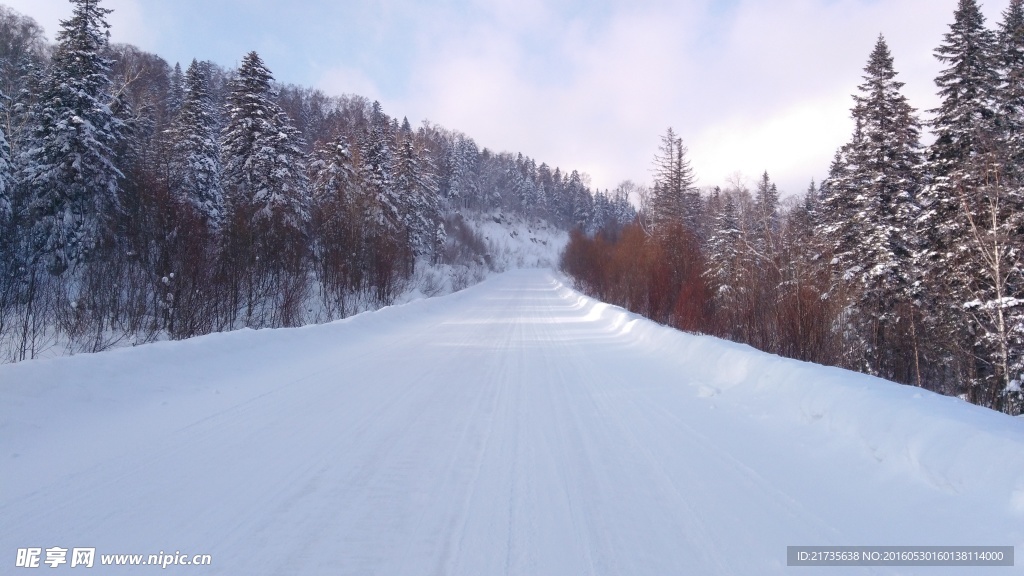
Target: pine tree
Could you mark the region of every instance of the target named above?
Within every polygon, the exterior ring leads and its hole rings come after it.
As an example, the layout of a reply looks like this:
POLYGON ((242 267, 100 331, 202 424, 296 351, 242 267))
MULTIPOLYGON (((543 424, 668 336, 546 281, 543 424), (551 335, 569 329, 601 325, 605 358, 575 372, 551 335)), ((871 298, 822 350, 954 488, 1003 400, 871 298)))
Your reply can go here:
POLYGON ((758 182, 754 200, 754 236, 759 250, 767 256, 773 249, 773 242, 779 228, 779 194, 776 184, 771 181, 766 170, 758 182))
POLYGON ((373 224, 386 230, 393 234, 397 234, 403 230, 403 219, 402 203, 395 188, 393 169, 393 140, 389 119, 384 113, 379 102, 373 102, 368 128, 363 137, 360 156, 362 160, 360 172, 363 184, 364 193, 368 195, 370 210, 369 216, 373 224))
POLYGON ((739 280, 741 269, 741 255, 743 241, 737 206, 731 194, 725 194, 725 198, 720 201, 722 208, 715 217, 712 234, 707 242, 707 258, 708 268, 705 274, 712 288, 717 312, 724 321, 725 336, 736 337, 737 322, 731 321, 738 311, 738 293, 744 289, 739 280))
POLYGON ((310 164, 310 170, 313 175, 311 186, 313 200, 318 204, 328 201, 335 202, 338 206, 349 203, 346 197, 352 190, 355 185, 356 179, 351 152, 347 140, 344 136, 340 136, 330 142, 318 145, 315 151, 313 160, 310 164))
POLYGON ((1024 182, 1024 104, 1024 0, 1011 0, 999 29, 997 61, 1000 79, 996 91, 996 128, 998 132, 999 143, 1004 159, 1002 163, 1006 178, 1012 179, 1008 184, 1015 185, 1024 182))
MULTIPOLYGON (((169 118, 175 118, 181 109, 185 101, 189 81, 183 73, 180 63, 176 63, 169 79, 169 89, 167 93, 167 109, 169 118)), ((193 66, 197 62, 193 60, 193 66)))
POLYGON ((593 220, 594 198, 583 182, 582 177, 577 170, 573 170, 568 179, 565 192, 572 212, 571 226, 586 231, 588 224, 593 220))
POLYGON ((274 220, 295 231, 301 231, 307 219, 308 191, 302 138, 280 106, 275 101, 276 93, 272 85, 273 77, 256 52, 250 52, 245 58, 233 83, 227 106, 228 124, 223 128, 222 143, 223 178, 229 209, 250 211, 257 220, 274 220))
POLYGON ((695 179, 687 157, 687 149, 672 128, 668 128, 654 160, 655 188, 650 207, 651 213, 649 217, 655 234, 659 234, 676 226, 683 226, 688 222, 687 207, 693 203, 687 203, 687 194, 692 193, 695 179))
POLYGON ((930 167, 935 181, 922 192, 922 224, 930 251, 924 252, 929 294, 937 295, 935 325, 930 329, 950 335, 946 362, 952 365, 969 401, 1009 411, 1020 402, 1018 390, 1022 305, 1018 300, 1021 272, 1019 256, 1022 202, 1019 184, 1019 169, 1020 43, 1021 8, 1019 2, 1011 2, 998 36, 985 28, 983 16, 974 1, 961 0, 944 43, 935 54, 947 67, 936 79, 942 101, 933 124, 937 138, 931 148, 930 167))
POLYGON ((985 20, 976 0, 960 0, 949 32, 944 35, 944 43, 936 49, 935 57, 947 66, 935 80, 942 101, 939 107, 932 111, 935 115, 932 125, 937 138, 931 149, 932 170, 940 177, 952 177, 974 153, 986 146, 986 131, 991 130, 994 113, 992 100, 998 81, 995 58, 996 36, 985 27, 985 20))
MULTIPOLYGON (((11 160, 10 148, 3 129, 0 125, 0 230, 5 225, 11 214, 12 208, 14 181, 13 166, 11 160)), ((2 92, 0 92, 0 116, 2 116, 4 111, 6 98, 2 92)))
POLYGON ((820 225, 824 236, 832 241, 840 281, 853 306, 854 344, 862 357, 857 366, 875 374, 907 381, 912 379, 905 369, 897 375, 898 367, 908 363, 901 360, 899 346, 912 337, 904 333, 905 324, 915 312, 907 308, 917 279, 913 258, 917 245, 914 223, 917 217, 916 199, 921 187, 920 123, 901 90, 904 83, 897 81, 892 58, 884 39, 880 36, 871 54, 851 113, 856 125, 851 141, 840 150, 827 183, 820 225))
POLYGON ((46 60, 47 44, 42 28, 34 20, 4 6, 0 6, 0 54, 0 92, 8 98, 0 119, 11 153, 12 160, 18 158, 28 140, 31 129, 30 114, 37 97, 37 87, 41 85, 40 76, 46 60))
POLYGON ((209 83, 206 65, 193 60, 185 75, 185 89, 179 113, 171 130, 173 153, 171 172, 174 183, 173 188, 180 200, 189 203, 212 227, 217 227, 223 217, 224 203, 221 181, 220 147, 217 137, 217 121, 209 91, 209 83))
POLYGON ((1024 58, 1024 4, 1019 0, 1012 0, 999 27, 994 61, 999 79, 993 93, 994 118, 990 125, 981 125, 978 152, 964 163, 964 176, 957 191, 959 224, 963 231, 956 257, 950 260, 955 297, 950 304, 957 313, 948 315, 957 320, 962 310, 967 330, 965 343, 972 353, 967 392, 972 401, 1014 414, 1024 411, 1020 382, 1024 373, 1024 263, 1021 252, 1024 241, 1024 58))
POLYGON ((419 255, 432 255, 437 247, 435 243, 440 216, 439 200, 435 174, 429 163, 429 159, 417 149, 409 121, 404 119, 398 135, 398 147, 394 171, 394 183, 396 195, 396 201, 400 203, 402 223, 408 233, 414 252, 419 255))
MULTIPOLYGON (((977 185, 982 176, 967 166, 972 159, 991 150, 995 115, 993 98, 999 82, 995 57, 996 36, 985 27, 985 20, 975 0, 960 0, 949 31, 944 36, 944 42, 935 51, 936 58, 947 66, 935 80, 942 99, 931 123, 936 138, 929 151, 928 168, 932 181, 921 193, 921 228, 928 231, 927 243, 932 249, 927 255, 927 268, 934 271, 949 270, 955 266, 959 241, 966 236, 965 222, 959 213, 961 192, 977 185)), ((947 287, 942 293, 956 289, 947 287)))
POLYGON ((35 127, 31 136, 33 144, 22 154, 23 180, 30 190, 31 234, 36 253, 45 256, 52 270, 59 273, 89 255, 106 231, 110 220, 120 207, 119 184, 122 173, 115 164, 115 157, 124 124, 112 113, 109 72, 112 63, 101 55, 108 42, 109 28, 106 18, 111 10, 100 7, 98 0, 72 0, 74 8, 71 19, 62 21, 50 67, 42 83, 39 99, 34 111, 35 127))
POLYGON ((546 218, 552 218, 551 210, 552 196, 554 188, 554 178, 549 165, 545 163, 541 163, 537 170, 537 179, 536 190, 537 200, 534 214, 539 217, 546 218))

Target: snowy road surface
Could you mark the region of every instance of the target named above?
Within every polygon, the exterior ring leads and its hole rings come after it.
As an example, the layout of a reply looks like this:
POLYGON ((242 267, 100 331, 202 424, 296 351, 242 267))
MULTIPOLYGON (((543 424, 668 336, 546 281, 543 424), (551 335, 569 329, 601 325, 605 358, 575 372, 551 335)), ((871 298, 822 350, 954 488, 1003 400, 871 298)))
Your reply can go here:
MULTIPOLYGON (((977 574, 979 568, 786 568, 786 545, 1013 545, 1024 556, 1024 419, 1003 416, 948 398, 838 370, 785 360, 720 340, 677 333, 574 293, 544 270, 507 273, 456 295, 399 306, 324 326, 232 333, 0 368, 0 574, 37 573, 15 567, 17 549, 95 547, 96 569, 40 566, 39 573, 127 574, 550 575, 977 574), (103 554, 158 554, 211 554, 210 567, 98 566, 103 554)), ((1023 573, 1023 557, 1014 568, 986 568, 984 574, 1023 573)))

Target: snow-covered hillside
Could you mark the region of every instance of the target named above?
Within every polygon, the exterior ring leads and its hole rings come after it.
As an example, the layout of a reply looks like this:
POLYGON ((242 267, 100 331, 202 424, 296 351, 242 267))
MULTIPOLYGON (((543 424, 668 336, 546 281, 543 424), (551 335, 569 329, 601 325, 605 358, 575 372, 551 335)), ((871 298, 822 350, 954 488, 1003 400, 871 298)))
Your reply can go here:
POLYGON ((568 234, 542 219, 528 218, 499 210, 457 214, 449 223, 447 250, 456 252, 450 262, 433 264, 425 261, 418 262, 416 271, 407 288, 398 298, 397 302, 408 302, 420 298, 449 294, 473 285, 498 272, 526 268, 557 268, 560 256, 568 241, 568 234))
MULTIPOLYGON (((171 574, 499 574, 764 575, 809 570, 785 567, 787 545, 1014 545, 1024 551, 1024 421, 948 398, 845 371, 787 360, 713 338, 685 335, 580 295, 542 269, 501 274, 463 292, 393 307, 325 325, 283 330, 242 331, 81 356, 0 366, 0 567, 13 574, 17 548, 96 547, 97 566, 103 554, 210 554, 211 566, 170 566, 171 574)), ((828 568, 828 574, 978 574, 979 568, 828 568)), ((153 571, 120 566, 102 573, 131 574, 153 571)), ((1019 573, 1019 568, 985 568, 984 574, 1019 573)))

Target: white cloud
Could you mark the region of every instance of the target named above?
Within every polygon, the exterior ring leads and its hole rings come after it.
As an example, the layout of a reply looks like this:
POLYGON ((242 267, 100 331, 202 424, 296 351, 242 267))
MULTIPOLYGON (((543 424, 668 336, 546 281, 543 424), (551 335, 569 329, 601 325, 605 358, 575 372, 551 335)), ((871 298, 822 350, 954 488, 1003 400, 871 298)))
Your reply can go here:
MULTIPOLYGON (((111 25, 112 41, 120 43, 127 43, 151 50, 155 47, 159 37, 159 28, 149 26, 144 17, 144 11, 137 0, 105 0, 100 6, 114 10, 108 20, 111 25)), ((73 8, 68 0, 2 0, 4 4, 21 13, 32 17, 44 28, 47 38, 52 42, 55 38, 60 26, 60 21, 70 18, 73 8)))
POLYGON ((380 99, 380 92, 375 82, 360 69, 340 66, 335 66, 324 71, 316 83, 318 88, 328 94, 340 95, 345 94, 356 94, 372 99, 380 99))
MULTIPOLYGON (((455 33, 449 24, 443 38, 427 38, 407 95, 392 99, 402 112, 421 116, 468 133, 485 146, 522 152, 563 167, 588 170, 599 187, 612 187, 622 179, 648 180, 651 158, 666 127, 674 126, 687 142, 701 184, 724 183, 726 176, 738 170, 754 176, 767 169, 784 191, 802 191, 811 177, 823 178, 836 148, 850 136, 848 112, 865 63, 879 32, 886 35, 912 104, 924 110, 935 105, 932 79, 940 67, 931 55, 952 18, 956 0, 835 0, 745 0, 722 14, 713 14, 708 2, 620 5, 606 22, 581 14, 567 21, 553 22, 551 14, 535 9, 525 30, 521 25, 499 26, 493 21, 476 21, 455 33), (536 38, 554 38, 537 57, 536 38)), ((999 19, 998 9, 989 9, 990 25, 999 19)))

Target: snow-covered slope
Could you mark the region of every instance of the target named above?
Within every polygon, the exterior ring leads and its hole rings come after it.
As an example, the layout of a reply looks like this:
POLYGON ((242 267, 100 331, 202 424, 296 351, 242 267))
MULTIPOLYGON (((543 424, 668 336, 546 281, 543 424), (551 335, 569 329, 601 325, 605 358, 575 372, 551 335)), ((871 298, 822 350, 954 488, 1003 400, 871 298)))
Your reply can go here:
MULTIPOLYGON (((676 332, 573 292, 548 271, 524 270, 502 274, 462 292, 369 313, 331 324, 286 330, 243 331, 82 356, 0 366, 0 572, 13 574, 17 548, 96 547, 98 565, 102 554, 211 554, 209 567, 169 567, 167 574, 543 574, 779 574, 810 570, 785 567, 787 545, 1013 545, 1024 551, 1024 420, 870 377, 766 355, 745 346, 676 332)), ((829 574, 976 574, 980 568, 827 568, 829 574)), ((111 574, 153 571, 122 566, 102 569, 111 574)), ((1019 568, 984 568, 986 574, 1019 573, 1019 568)))

